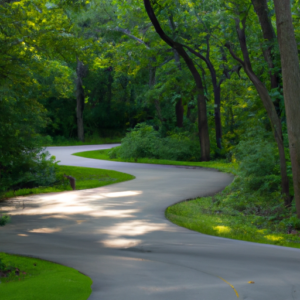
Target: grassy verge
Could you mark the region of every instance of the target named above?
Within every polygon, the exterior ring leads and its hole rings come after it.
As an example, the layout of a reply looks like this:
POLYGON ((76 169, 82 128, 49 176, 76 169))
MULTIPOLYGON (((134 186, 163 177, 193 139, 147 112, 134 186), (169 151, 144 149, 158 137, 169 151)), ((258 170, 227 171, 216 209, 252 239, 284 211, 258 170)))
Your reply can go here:
MULTIPOLYGON (((62 166, 58 166, 58 172, 62 174, 66 174, 75 178, 76 180, 76 189, 78 190, 95 188, 111 184, 125 181, 134 179, 135 177, 131 175, 115 171, 99 169, 80 167, 62 166)), ((14 191, 9 191, 4 194, 2 198, 8 198, 16 196, 23 196, 32 194, 36 194, 54 192, 58 192, 62 191, 71 190, 71 188, 67 180, 63 181, 65 182, 49 187, 39 187, 26 189, 22 189, 14 191)))
POLYGON ((194 166, 208 168, 213 168, 221 171, 230 173, 234 173, 237 166, 236 164, 219 161, 201 162, 194 162, 176 161, 159 159, 141 158, 136 159, 138 160, 130 159, 123 159, 119 158, 111 159, 109 155, 110 149, 104 149, 106 150, 101 150, 81 152, 72 155, 88 158, 104 160, 124 162, 138 163, 155 164, 169 165, 188 166, 194 166))
POLYGON ((47 141, 44 146, 71 146, 90 145, 94 145, 109 144, 120 143, 122 138, 120 137, 109 138, 93 137, 87 137, 84 142, 79 141, 76 139, 68 139, 62 138, 54 139, 48 138, 47 141))
POLYGON ((300 232, 293 231, 294 234, 287 234, 287 226, 295 220, 295 207, 287 209, 280 200, 280 195, 274 194, 268 197, 248 194, 238 187, 239 183, 234 182, 222 192, 213 197, 206 197, 182 202, 168 208, 165 213, 167 218, 174 223, 180 226, 209 235, 260 243, 291 247, 300 248, 300 232))
POLYGON ((0 298, 4 300, 60 300, 87 300, 91 292, 91 288, 92 280, 88 277, 71 268, 50 262, 32 258, 28 258, 19 256, 0 253, 0 265, 5 270, 10 269, 13 271, 6 277, 0 277, 0 298))

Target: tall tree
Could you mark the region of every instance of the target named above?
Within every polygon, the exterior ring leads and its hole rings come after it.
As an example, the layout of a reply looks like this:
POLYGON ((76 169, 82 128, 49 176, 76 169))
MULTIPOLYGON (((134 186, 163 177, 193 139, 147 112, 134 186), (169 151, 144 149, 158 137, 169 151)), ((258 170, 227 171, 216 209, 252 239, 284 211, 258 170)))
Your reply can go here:
POLYGON ((193 77, 195 81, 197 89, 198 119, 198 124, 199 136, 201 148, 201 161, 210 161, 210 144, 208 126, 207 113, 206 100, 204 95, 204 91, 202 79, 193 61, 185 50, 182 44, 171 39, 163 30, 155 14, 150 0, 144 0, 145 8, 150 19, 156 31, 163 40, 173 49, 177 51, 179 55, 183 58, 193 77))
POLYGON ((278 40, 280 49, 283 80, 284 97, 287 119, 289 142, 292 167, 295 198, 298 218, 300 218, 300 128, 299 124, 300 108, 300 98, 299 94, 300 74, 298 51, 292 19, 291 6, 290 0, 274 0, 276 15, 276 20, 278 36, 278 40))
MULTIPOLYGON (((275 46, 277 43, 277 39, 275 31, 273 27, 271 17, 271 13, 269 9, 267 0, 252 0, 252 3, 259 20, 265 42, 263 46, 264 48, 263 50, 264 56, 269 68, 269 73, 271 85, 271 89, 278 89, 281 84, 281 75, 280 70, 275 68, 275 46)), ((276 99, 274 103, 279 116, 281 115, 280 100, 276 99)))
POLYGON ((281 121, 279 118, 274 105, 270 96, 267 88, 253 70, 248 48, 246 34, 246 26, 247 14, 242 17, 242 19, 236 16, 235 22, 236 26, 236 30, 239 42, 241 51, 242 51, 243 59, 240 58, 233 50, 230 43, 226 43, 226 46, 229 50, 233 58, 241 64, 245 72, 255 87, 258 93, 267 112, 274 134, 275 139, 278 147, 280 160, 281 182, 282 194, 284 195, 286 207, 291 205, 291 199, 289 191, 289 180, 287 175, 287 171, 286 160, 283 141, 282 128, 281 121))
POLYGON ((84 140, 84 126, 83 115, 85 100, 85 96, 83 84, 82 80, 86 75, 87 69, 82 62, 78 59, 77 58, 76 76, 77 74, 76 83, 76 92, 77 108, 76 112, 77 118, 77 125, 78 139, 83 142, 84 140))

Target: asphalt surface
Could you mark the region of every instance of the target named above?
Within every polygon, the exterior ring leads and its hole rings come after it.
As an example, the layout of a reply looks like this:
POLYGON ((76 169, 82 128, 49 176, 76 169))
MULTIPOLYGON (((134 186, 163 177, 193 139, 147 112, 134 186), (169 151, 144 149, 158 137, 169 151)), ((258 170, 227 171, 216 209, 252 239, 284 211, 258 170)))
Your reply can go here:
POLYGON ((164 212, 167 207, 179 201, 212 194, 221 190, 233 180, 232 176, 212 170, 153 165, 124 163, 104 161, 83 158, 70 155, 75 152, 109 148, 113 145, 96 146, 52 147, 48 149, 62 164, 116 170, 137 176, 134 180, 95 189, 38 195, 11 200, 2 207, 2 211, 8 211, 12 216, 12 223, 0 228, 0 252, 6 252, 32 256, 53 261, 75 268, 91 277, 93 282, 90 300, 140 300, 144 299, 163 300, 200 300, 225 300, 229 299, 266 300, 275 300, 300 299, 300 250, 289 248, 257 244, 208 236, 176 226, 165 219, 164 212))

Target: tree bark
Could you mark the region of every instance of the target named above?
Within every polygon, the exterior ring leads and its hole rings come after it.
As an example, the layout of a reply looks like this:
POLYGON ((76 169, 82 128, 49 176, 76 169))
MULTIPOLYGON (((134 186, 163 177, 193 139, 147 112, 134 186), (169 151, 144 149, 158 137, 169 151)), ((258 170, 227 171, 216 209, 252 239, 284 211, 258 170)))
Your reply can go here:
POLYGON ((294 190, 297 213, 298 218, 300 218, 300 127, 299 123, 300 109, 300 97, 299 93, 300 75, 299 61, 297 45, 292 21, 291 6, 290 0, 274 0, 275 8, 278 39, 280 49, 283 80, 284 97, 287 120, 287 124, 289 140, 290 152, 292 166, 294 190))
POLYGON ((206 101, 204 95, 204 91, 201 77, 194 64, 192 60, 184 49, 183 45, 173 40, 168 36, 165 33, 162 29, 156 17, 150 2, 150 0, 144 0, 145 9, 156 31, 159 35, 171 48, 175 49, 178 53, 184 60, 191 73, 192 74, 196 84, 197 89, 198 119, 198 123, 199 137, 201 148, 201 161, 210 161, 210 146, 207 115, 206 101))
POLYGON ((84 141, 84 124, 83 117, 84 105, 85 97, 84 90, 82 82, 82 79, 85 75, 85 67, 82 62, 78 59, 77 60, 77 65, 76 72, 77 76, 76 81, 76 91, 77 109, 76 114, 77 112, 77 124, 78 138, 80 141, 84 141))
MULTIPOLYGON (((270 16, 270 12, 268 7, 267 0, 252 0, 252 3, 259 20, 263 34, 264 40, 268 42, 268 47, 264 51, 264 56, 269 68, 269 71, 271 86, 272 89, 279 88, 281 79, 280 81, 281 76, 280 71, 274 71, 274 66, 275 68, 274 61, 275 57, 274 56, 274 45, 277 41, 277 39, 272 23, 270 16)), ((281 112, 280 105, 280 101, 278 98, 275 104, 276 110, 280 118, 281 112)))
MULTIPOLYGON (((176 120, 177 127, 181 128, 183 127, 184 111, 183 105, 182 102, 182 97, 180 97, 179 101, 178 99, 175 106, 176 120)), ((180 61, 180 57, 177 51, 175 50, 174 49, 174 54, 175 62, 180 72, 182 69, 180 61)), ((178 90, 179 93, 182 91, 178 90)))
MULTIPOLYGON (((156 83, 156 66, 150 65, 149 70, 149 88, 152 89, 153 89, 156 83)), ((155 98, 154 100, 154 104, 157 112, 158 117, 162 124, 165 120, 164 119, 162 116, 159 100, 155 98)), ((152 58, 151 61, 155 62, 155 58, 152 58)))
POLYGON ((260 97, 267 112, 273 131, 279 152, 280 161, 281 181, 281 187, 282 193, 284 197, 286 206, 291 206, 291 198, 289 192, 289 180, 287 174, 286 160, 285 156, 283 140, 281 122, 278 116, 275 108, 271 98, 267 89, 254 72, 252 66, 247 46, 245 31, 246 18, 241 21, 238 17, 236 20, 236 29, 240 45, 243 55, 244 61, 237 56, 233 51, 228 43, 226 45, 230 52, 233 58, 239 62, 243 67, 247 75, 252 82, 256 89, 260 97), (241 29, 240 23, 242 23, 242 28, 241 29))
POLYGON ((197 56, 205 62, 210 72, 211 76, 214 94, 214 112, 215 122, 216 140, 217 146, 220 150, 222 147, 222 133, 221 112, 220 108, 221 104, 221 85, 223 81, 222 79, 218 84, 216 71, 214 66, 211 62, 210 57, 210 49, 209 40, 207 37, 207 51, 206 56, 203 56, 202 54, 195 51, 191 48, 187 46, 185 46, 189 51, 197 56))

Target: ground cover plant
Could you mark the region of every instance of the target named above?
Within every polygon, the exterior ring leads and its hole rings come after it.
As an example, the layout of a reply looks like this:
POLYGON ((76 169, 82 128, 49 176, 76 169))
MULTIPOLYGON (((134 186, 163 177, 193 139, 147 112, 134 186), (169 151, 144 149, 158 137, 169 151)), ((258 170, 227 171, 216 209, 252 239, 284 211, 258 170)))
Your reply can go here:
POLYGON ((88 277, 76 270, 71 268, 50 262, 38 259, 0 253, 0 291, 1 299, 10 300, 64 300, 86 300, 90 296, 92 280, 88 277))
POLYGON ((25 195, 64 191, 68 190, 72 190, 68 180, 63 176, 65 174, 74 177, 76 180, 76 189, 78 190, 95 188, 111 184, 134 179, 135 177, 128 174, 115 171, 83 167, 63 166, 58 165, 56 168, 57 180, 52 185, 48 186, 43 186, 28 188, 20 189, 13 191, 8 191, 3 194, 2 198, 7 198, 17 196, 25 196, 25 195))
POLYGON ((227 187, 224 191, 213 197, 206 197, 182 202, 168 208, 165 213, 167 218, 174 223, 183 227, 206 234, 228 238, 260 243, 300 248, 300 222, 296 215, 296 209, 294 204, 291 208, 285 208, 282 200, 280 194, 273 194, 268 197, 258 197, 250 193, 245 193, 239 186, 241 180, 236 180, 231 186, 227 187))

